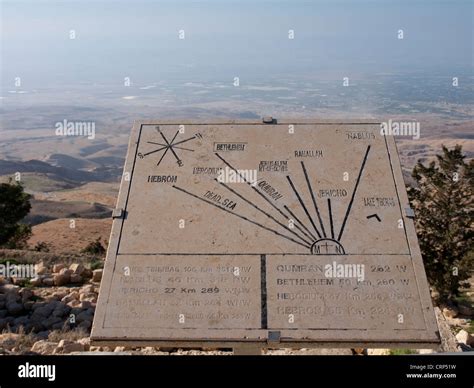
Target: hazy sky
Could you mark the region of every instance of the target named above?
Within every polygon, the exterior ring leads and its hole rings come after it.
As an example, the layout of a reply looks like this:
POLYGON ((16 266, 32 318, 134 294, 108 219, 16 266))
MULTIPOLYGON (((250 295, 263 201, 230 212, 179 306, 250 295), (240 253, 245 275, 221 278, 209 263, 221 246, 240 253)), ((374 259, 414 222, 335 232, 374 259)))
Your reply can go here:
POLYGON ((473 2, 456 0, 404 1, 294 1, 128 1, 9 1, 1 0, 1 62, 3 88, 10 88, 16 75, 35 87, 51 85, 95 82, 104 84, 121 82, 126 75, 145 83, 168 77, 197 80, 201 78, 220 80, 239 75, 256 79, 281 74, 291 75, 307 74, 325 77, 329 74, 374 73, 416 71, 450 72, 458 69, 473 71, 473 2), (185 33, 185 40, 178 39, 178 32, 181 28, 185 33), (404 33, 404 40, 396 39, 400 28, 404 33), (289 29, 294 30, 295 39, 288 39, 289 29), (76 40, 69 39, 70 30, 75 30, 76 40))

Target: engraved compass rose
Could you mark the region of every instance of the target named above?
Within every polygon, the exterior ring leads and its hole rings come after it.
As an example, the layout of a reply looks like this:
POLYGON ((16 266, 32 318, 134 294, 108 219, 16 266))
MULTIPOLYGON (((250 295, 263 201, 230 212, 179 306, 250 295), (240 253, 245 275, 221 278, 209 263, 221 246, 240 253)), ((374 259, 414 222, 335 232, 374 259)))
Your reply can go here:
POLYGON ((147 156, 155 153, 162 152, 161 156, 157 163, 158 167, 169 150, 174 156, 179 167, 181 167, 185 164, 183 162, 177 154, 175 150, 181 150, 185 151, 194 152, 193 149, 183 147, 179 145, 195 139, 202 138, 202 134, 198 133, 191 137, 180 141, 175 141, 180 131, 178 130, 170 141, 169 141, 165 135, 161 130, 159 126, 154 127, 163 139, 164 143, 155 142, 151 141, 147 141, 148 144, 156 145, 161 147, 145 153, 138 153, 137 156, 141 159, 147 156))

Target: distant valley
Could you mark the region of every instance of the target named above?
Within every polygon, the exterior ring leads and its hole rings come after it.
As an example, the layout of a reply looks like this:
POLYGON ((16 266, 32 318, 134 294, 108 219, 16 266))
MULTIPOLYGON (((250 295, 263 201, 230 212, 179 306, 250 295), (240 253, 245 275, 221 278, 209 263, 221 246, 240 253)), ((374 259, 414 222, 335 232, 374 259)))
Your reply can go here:
POLYGON ((379 75, 374 78, 356 78, 348 89, 335 80, 323 80, 307 77, 288 79, 278 76, 236 88, 223 82, 165 81, 125 88, 100 85, 74 86, 64 95, 48 89, 8 95, 0 101, 0 181, 7 181, 19 173, 26 190, 33 195, 31 212, 25 221, 34 225, 30 247, 43 240, 56 250, 81 249, 99 236, 109 236, 111 223, 110 216, 116 200, 133 120, 158 119, 259 119, 263 116, 290 119, 306 118, 342 120, 359 119, 413 121, 419 122, 421 135, 417 140, 407 137, 396 138, 406 182, 411 183, 410 171, 418 160, 425 162, 433 159, 443 144, 450 147, 460 143, 468 157, 474 157, 473 88, 468 82, 454 92, 442 77, 427 77, 379 75), (94 121, 96 131, 94 140, 84 136, 56 136, 54 124, 65 120, 94 121), (81 220, 76 229, 74 243, 63 235, 69 231, 64 228, 69 219, 81 220))

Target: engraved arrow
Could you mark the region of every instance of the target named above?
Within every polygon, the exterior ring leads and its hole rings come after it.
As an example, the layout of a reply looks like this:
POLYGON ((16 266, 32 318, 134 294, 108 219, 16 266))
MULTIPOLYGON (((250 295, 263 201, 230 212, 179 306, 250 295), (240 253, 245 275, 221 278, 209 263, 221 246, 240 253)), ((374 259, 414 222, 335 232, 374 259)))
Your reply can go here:
POLYGON ((366 217, 368 219, 375 218, 379 221, 377 222, 381 222, 381 220, 379 216, 377 215, 379 214, 374 214, 370 215, 366 217))

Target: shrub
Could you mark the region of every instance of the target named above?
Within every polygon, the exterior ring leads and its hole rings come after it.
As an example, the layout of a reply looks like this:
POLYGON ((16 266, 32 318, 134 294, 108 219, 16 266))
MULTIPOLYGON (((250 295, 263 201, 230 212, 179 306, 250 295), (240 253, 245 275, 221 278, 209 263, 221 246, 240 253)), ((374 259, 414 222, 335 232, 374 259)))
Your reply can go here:
POLYGON ((473 185, 474 161, 466 162, 461 146, 457 145, 454 149, 450 150, 443 146, 443 155, 437 155, 437 160, 425 166, 420 162, 414 167, 412 175, 416 182, 416 186, 408 189, 410 200, 416 214, 415 223, 428 279, 431 285, 438 291, 440 302, 447 302, 452 300, 457 296, 469 277, 473 269, 474 257, 474 251, 473 240, 474 234, 472 226, 474 222, 473 185))

